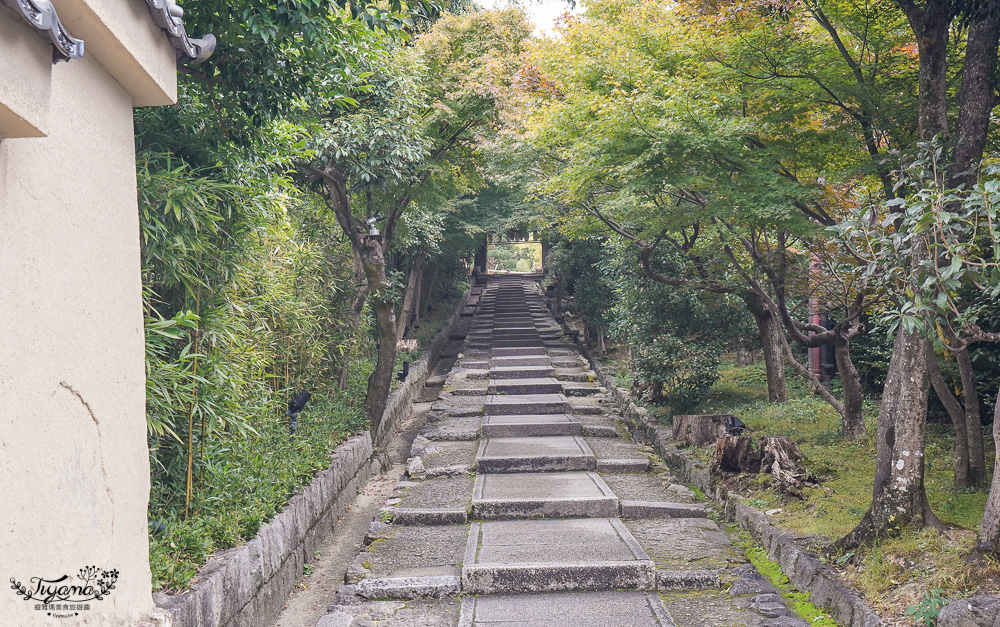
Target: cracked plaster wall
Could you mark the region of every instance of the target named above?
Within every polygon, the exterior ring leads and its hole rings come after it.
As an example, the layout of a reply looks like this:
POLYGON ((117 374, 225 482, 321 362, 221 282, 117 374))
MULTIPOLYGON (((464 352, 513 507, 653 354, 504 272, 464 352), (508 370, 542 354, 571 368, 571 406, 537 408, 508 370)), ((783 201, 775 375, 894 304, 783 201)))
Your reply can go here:
MULTIPOLYGON (((0 139, 0 589, 0 625, 127 625, 162 624, 151 598, 146 513, 149 490, 149 464, 146 437, 139 237, 132 114, 133 97, 93 55, 52 66, 46 137, 0 139), (91 565, 120 573, 114 590, 103 600, 89 601, 91 608, 70 619, 50 617, 11 590, 11 577, 30 587, 32 577, 59 578, 91 565)), ((5 39, 0 38, 0 59, 4 58, 5 39)))

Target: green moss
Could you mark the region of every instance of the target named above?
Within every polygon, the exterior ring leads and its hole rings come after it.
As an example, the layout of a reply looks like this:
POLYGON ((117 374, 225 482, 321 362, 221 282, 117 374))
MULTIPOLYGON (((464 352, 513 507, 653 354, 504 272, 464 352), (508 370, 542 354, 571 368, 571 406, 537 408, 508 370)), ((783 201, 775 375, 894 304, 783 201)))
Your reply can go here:
POLYGON ((823 627, 837 627, 837 624, 829 613, 823 611, 810 601, 808 593, 799 591, 792 586, 788 578, 777 563, 769 558, 765 550, 754 542, 746 532, 740 532, 738 543, 749 560, 764 577, 776 588, 788 607, 812 625, 823 627))

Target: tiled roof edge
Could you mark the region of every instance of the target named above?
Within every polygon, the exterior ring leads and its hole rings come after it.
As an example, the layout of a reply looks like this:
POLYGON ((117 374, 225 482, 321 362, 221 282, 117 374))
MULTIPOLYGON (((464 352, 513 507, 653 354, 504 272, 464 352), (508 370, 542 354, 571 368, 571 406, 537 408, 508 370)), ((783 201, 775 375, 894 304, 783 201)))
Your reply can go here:
POLYGON ((3 0, 4 3, 16 11, 30 24, 39 30, 51 41, 56 51, 55 60, 69 60, 82 57, 84 53, 84 41, 73 37, 62 24, 53 5, 47 0, 3 0))
MULTIPOLYGON (((179 63, 185 65, 197 65, 208 59, 214 51, 216 46, 216 39, 214 35, 208 34, 201 38, 195 39, 190 38, 187 33, 182 21, 183 11, 181 7, 177 5, 175 0, 146 0, 147 7, 154 22, 166 31, 171 46, 176 50, 179 63)), ((23 2, 31 0, 14 0, 18 2, 23 2)))

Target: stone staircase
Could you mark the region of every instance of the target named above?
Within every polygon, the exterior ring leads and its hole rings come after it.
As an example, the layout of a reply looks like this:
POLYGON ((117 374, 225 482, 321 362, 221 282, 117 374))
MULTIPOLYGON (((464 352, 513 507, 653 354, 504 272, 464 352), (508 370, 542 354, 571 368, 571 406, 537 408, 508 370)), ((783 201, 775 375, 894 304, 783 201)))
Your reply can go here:
POLYGON ((733 581, 732 568, 745 562, 692 491, 677 482, 644 445, 629 439, 606 392, 548 311, 535 281, 514 276, 493 278, 480 291, 460 353, 412 450, 407 479, 400 482, 368 537, 370 544, 352 564, 342 595, 346 601, 318 623, 323 627, 338 625, 564 625, 568 626, 761 625, 805 625, 777 609, 770 620, 720 589, 720 580, 733 581), (386 599, 407 602, 386 615, 385 622, 374 620, 386 599))

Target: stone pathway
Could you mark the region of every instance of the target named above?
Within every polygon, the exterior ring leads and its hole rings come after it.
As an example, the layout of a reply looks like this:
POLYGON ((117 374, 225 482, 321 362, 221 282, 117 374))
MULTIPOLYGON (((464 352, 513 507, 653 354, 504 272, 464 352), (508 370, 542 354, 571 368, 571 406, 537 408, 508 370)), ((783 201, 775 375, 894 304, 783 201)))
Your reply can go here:
POLYGON ((375 625, 550 626, 635 626, 700 625, 801 626, 807 623, 792 616, 772 587, 748 564, 694 493, 676 480, 645 446, 632 440, 622 426, 614 404, 548 310, 534 280, 511 276, 491 278, 485 288, 476 288, 467 314, 463 349, 432 407, 428 420, 412 447, 406 475, 371 526, 366 549, 355 558, 331 611, 320 619, 318 627, 375 625))

